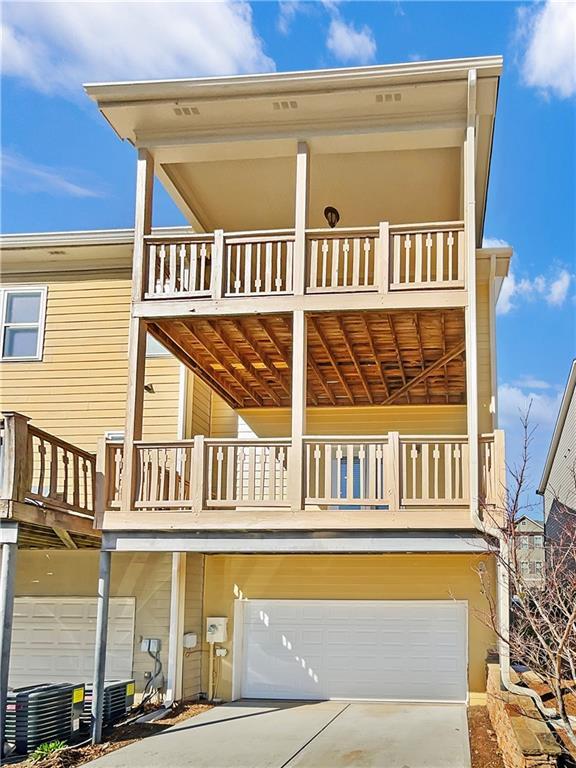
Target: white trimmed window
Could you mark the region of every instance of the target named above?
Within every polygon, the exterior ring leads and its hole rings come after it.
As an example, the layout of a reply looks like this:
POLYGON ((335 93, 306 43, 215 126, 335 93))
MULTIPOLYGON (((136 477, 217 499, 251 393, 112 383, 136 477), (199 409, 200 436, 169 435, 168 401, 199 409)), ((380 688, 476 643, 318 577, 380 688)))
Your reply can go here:
POLYGON ((0 288, 1 325, 0 348, 0 360, 6 361, 42 360, 46 308, 47 286, 17 286, 0 288))

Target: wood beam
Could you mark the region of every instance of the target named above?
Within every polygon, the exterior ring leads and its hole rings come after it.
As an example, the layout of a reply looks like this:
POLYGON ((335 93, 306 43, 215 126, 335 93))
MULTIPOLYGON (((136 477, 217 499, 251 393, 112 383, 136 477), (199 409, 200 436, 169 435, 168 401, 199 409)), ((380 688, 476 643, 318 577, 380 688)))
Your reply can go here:
POLYGON ((155 325, 150 325, 149 330, 150 334, 155 338, 178 359, 182 361, 193 373, 201 379, 234 409, 239 408, 244 406, 244 401, 238 399, 238 395, 213 376, 204 368, 203 364, 192 356, 187 348, 178 342, 178 340, 169 335, 162 329, 155 325))
MULTIPOLYGON (((279 406, 283 405, 281 399, 265 380, 258 369, 254 365, 251 361, 246 358, 233 346, 234 342, 230 339, 228 335, 222 328, 217 326, 213 321, 208 320, 207 323, 213 332, 229 352, 249 373, 257 382, 265 394, 279 406)), ((257 355, 258 354, 252 344, 251 345, 257 355)))
POLYGON ((54 526, 52 529, 61 541, 65 544, 66 548, 74 550, 79 548, 78 547, 67 530, 54 526))
MULTIPOLYGON (((290 367, 290 356, 274 332, 262 318, 257 318, 259 324, 275 348, 277 353, 286 364, 290 367)), ((334 406, 336 403, 335 399, 329 388, 323 379, 322 374, 312 357, 308 353, 308 365, 314 372, 321 386, 329 397, 334 406), (312 361, 316 367, 316 371, 311 365, 312 361)), ((310 388, 307 395, 312 401, 312 405, 318 405, 318 396, 310 388)), ((280 320, 286 329, 289 330, 282 317, 277 318, 280 320)))
MULTIPOLYGON (((422 373, 425 369, 425 363, 424 350, 420 330, 418 313, 413 313, 413 321, 416 334, 419 351, 420 353, 421 367, 422 373)), ((426 400, 428 403, 429 399, 429 395, 428 384, 427 378, 424 378, 423 383, 424 383, 426 400)))
POLYGON ((251 347, 257 357, 275 379, 288 397, 292 397, 290 388, 274 365, 272 361, 265 352, 261 351, 257 343, 254 338, 241 320, 235 320, 234 325, 237 331, 242 337, 251 347))
POLYGON ((374 404, 374 399, 367 381, 348 337, 342 318, 336 315, 336 320, 337 326, 341 333, 349 356, 351 359, 355 369, 365 391, 370 404, 374 404))
POLYGON ((463 342, 440 358, 394 393, 387 398, 383 405, 387 405, 393 402, 420 383, 438 369, 455 358, 461 355, 465 350, 465 343, 463 342))
MULTIPOLYGON (((401 356, 400 349, 392 316, 387 313, 386 318, 395 351, 400 373, 403 383, 404 388, 407 384, 407 380, 401 356)), ((406 395, 409 404, 411 400, 408 391, 406 395)))
POLYGON ((347 395, 351 405, 355 405, 355 400, 352 392, 347 382, 342 374, 334 357, 327 341, 315 318, 312 315, 309 319, 309 322, 321 343, 322 346, 339 380, 347 395))
MULTIPOLYGON (((330 401, 332 405, 336 405, 336 399, 334 394, 325 380, 323 374, 318 365, 310 353, 308 353, 308 361, 307 361, 309 369, 313 371, 314 375, 330 401)), ((317 398, 314 404, 315 405, 318 403, 317 398)))
POLYGON ((361 313, 360 317, 365 329, 366 336, 374 361, 380 380, 385 392, 385 397, 388 397, 390 393, 389 389, 382 366, 380 362, 378 354, 376 350, 370 327, 367 319, 365 315, 361 313))
POLYGON ((179 327, 207 352, 218 365, 222 366, 228 375, 245 393, 245 394, 259 406, 263 405, 262 398, 247 387, 242 380, 241 376, 237 372, 227 361, 220 357, 212 344, 201 336, 197 329, 193 329, 189 326, 182 322, 175 322, 175 326, 179 327))
MULTIPOLYGON (((440 318, 441 327, 442 349, 443 356, 445 355, 447 350, 446 343, 445 316, 442 311, 440 318)), ((445 391, 445 401, 448 405, 450 392, 449 387, 449 377, 447 365, 444 365, 443 370, 444 375, 445 391)))

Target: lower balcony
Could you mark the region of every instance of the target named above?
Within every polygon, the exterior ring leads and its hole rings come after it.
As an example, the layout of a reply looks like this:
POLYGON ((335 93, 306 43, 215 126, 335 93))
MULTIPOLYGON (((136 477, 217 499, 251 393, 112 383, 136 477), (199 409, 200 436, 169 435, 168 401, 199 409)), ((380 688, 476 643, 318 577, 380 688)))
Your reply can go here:
MULTIPOLYGON (((470 444, 466 436, 402 435, 392 432, 381 436, 306 436, 300 452, 289 439, 215 439, 202 437, 168 442, 135 442, 134 447, 134 485, 131 499, 123 498, 122 475, 124 444, 107 441, 104 458, 105 498, 104 529, 125 528, 277 529, 288 528, 471 528, 470 444)), ((504 452, 502 431, 480 437, 478 456, 478 498, 480 509, 498 510, 504 485, 504 452)))

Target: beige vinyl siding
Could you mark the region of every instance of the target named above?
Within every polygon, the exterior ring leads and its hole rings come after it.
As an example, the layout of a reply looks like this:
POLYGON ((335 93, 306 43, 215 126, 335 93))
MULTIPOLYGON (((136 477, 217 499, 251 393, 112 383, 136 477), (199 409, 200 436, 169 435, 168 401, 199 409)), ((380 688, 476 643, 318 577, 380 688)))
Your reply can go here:
MULTIPOLYGON (((402 434, 435 434, 439 435, 466 434, 466 407, 457 405, 423 405, 407 406, 382 406, 323 408, 307 408, 307 435, 366 435, 383 434, 389 431, 398 431, 402 434)), ((238 414, 259 437, 289 437, 291 432, 290 409, 286 408, 239 409, 238 414)))
POLYGON ((192 437, 196 435, 203 435, 208 436, 210 433, 210 425, 212 401, 213 394, 208 385, 199 378, 188 372, 187 377, 186 425, 185 437, 192 437))
MULTIPOLYGON (((88 450, 95 450, 98 438, 107 430, 124 431, 126 399, 128 331, 130 307, 130 274, 128 270, 121 270, 104 275, 100 272, 35 274, 33 279, 10 275, 2 283, 48 285, 47 308, 43 360, 34 362, 0 362, 0 405, 3 410, 16 410, 29 416, 34 424, 88 450)), ((144 438, 168 439, 176 437, 178 412, 179 364, 173 357, 155 357, 146 360, 146 383, 152 385, 154 391, 145 394, 144 423, 144 438)))
POLYGON ((493 415, 490 411, 492 396, 496 394, 492 390, 492 371, 493 357, 491 353, 490 310, 490 295, 488 282, 477 282, 477 333, 478 377, 478 426, 481 433, 491 432, 493 428, 493 415))
MULTIPOLYGON (((204 614, 228 617, 228 655, 216 663, 221 665, 216 695, 228 700, 232 693, 234 599, 281 599, 466 600, 468 604, 469 632, 469 691, 481 695, 485 690, 486 677, 485 662, 487 651, 495 644, 495 637, 482 618, 488 609, 477 572, 479 562, 485 562, 490 578, 490 583, 494 584, 494 557, 450 554, 333 555, 211 555, 206 557, 204 614)), ((203 677, 206 684, 207 673, 204 667, 203 677)))
MULTIPOLYGON (((133 672, 139 692, 144 688, 144 672, 152 670, 152 659, 140 650, 141 637, 160 638, 162 646, 160 655, 165 675, 167 670, 170 597, 171 581, 171 553, 112 553, 111 597, 135 597, 135 617, 133 663, 133 672)), ((83 550, 74 551, 56 550, 22 550, 18 552, 15 589, 17 597, 95 597, 97 592, 99 552, 83 550)))
POLYGON ((213 393, 212 402, 210 428, 210 436, 224 438, 237 437, 238 433, 238 417, 236 412, 221 398, 213 393))
POLYGON ((186 584, 184 618, 184 632, 195 632, 198 637, 198 646, 194 649, 184 650, 183 666, 182 671, 183 698, 195 698, 201 691, 201 675, 202 653, 203 623, 202 598, 203 594, 204 564, 204 556, 199 554, 186 553, 186 584))

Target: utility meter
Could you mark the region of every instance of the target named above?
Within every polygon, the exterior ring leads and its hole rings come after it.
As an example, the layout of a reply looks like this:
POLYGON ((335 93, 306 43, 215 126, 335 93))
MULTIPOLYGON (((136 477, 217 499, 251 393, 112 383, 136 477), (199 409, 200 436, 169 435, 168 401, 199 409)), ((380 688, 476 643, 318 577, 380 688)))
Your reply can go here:
POLYGON ((206 622, 206 639, 209 644, 218 643, 226 642, 227 638, 227 625, 228 619, 225 617, 207 617, 206 622))

